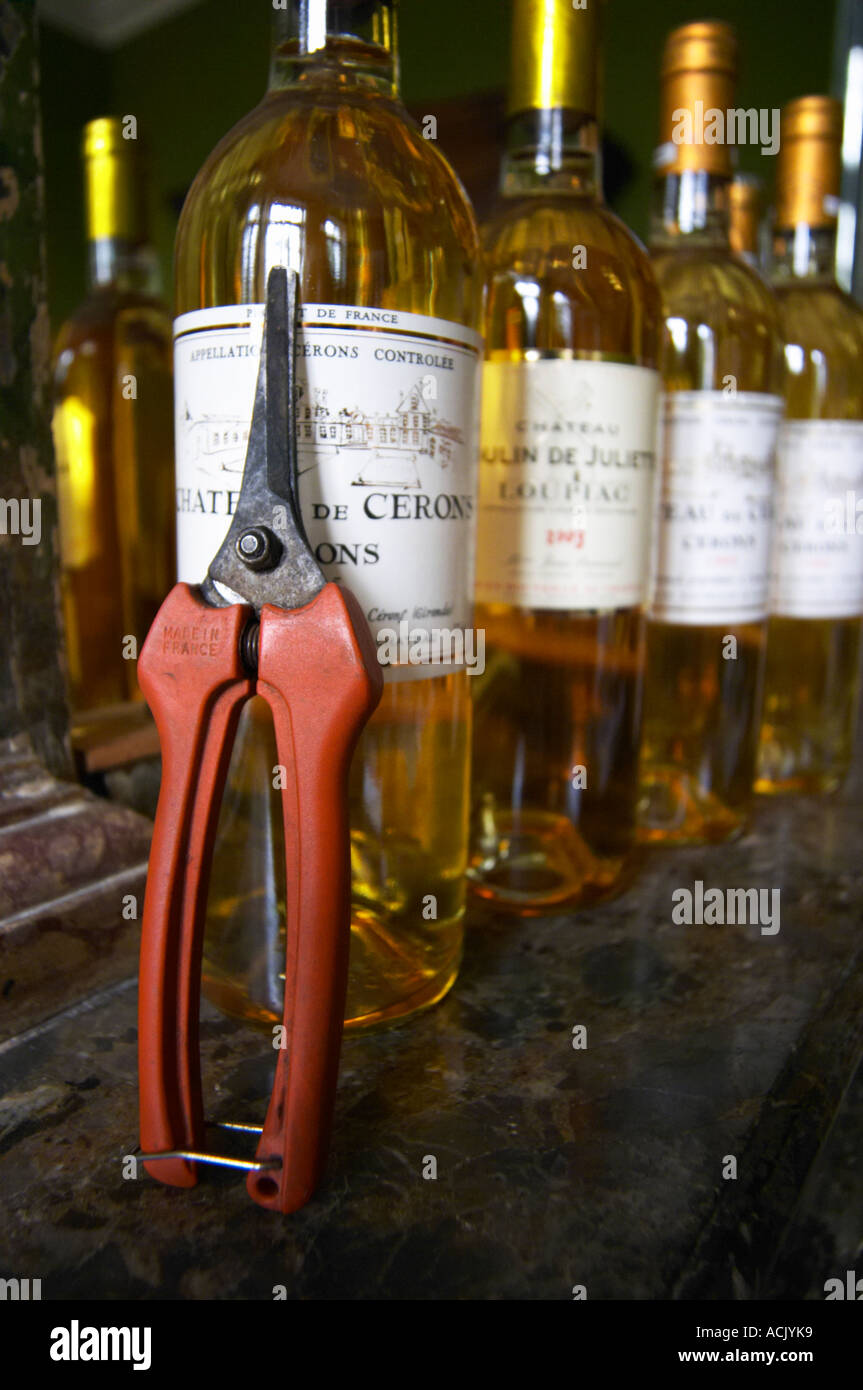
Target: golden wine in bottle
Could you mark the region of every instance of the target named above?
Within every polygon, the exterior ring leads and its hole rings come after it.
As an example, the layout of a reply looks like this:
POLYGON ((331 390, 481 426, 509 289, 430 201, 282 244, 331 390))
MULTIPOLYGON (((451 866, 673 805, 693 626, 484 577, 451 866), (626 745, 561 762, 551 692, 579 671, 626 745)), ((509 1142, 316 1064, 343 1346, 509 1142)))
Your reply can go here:
MULTIPOLYGON (((228 525, 238 492, 253 401, 266 281, 271 266, 284 264, 299 273, 301 302, 297 411, 301 504, 311 543, 328 579, 344 582, 360 600, 385 660, 386 693, 354 756, 351 778, 352 936, 346 1024, 356 1026, 382 1023, 436 1002, 455 980, 461 957, 467 844, 470 707, 467 669, 413 659, 436 629, 461 632, 471 624, 482 281, 478 232, 466 196, 448 164, 407 115, 397 96, 396 5, 388 0, 305 0, 278 11, 270 88, 262 102, 223 139, 198 175, 184 207, 177 238, 175 353, 179 573, 184 580, 199 582, 228 525)), ((284 889, 278 792, 271 790, 277 760, 268 710, 253 701, 241 726, 224 798, 214 860, 203 963, 203 991, 224 1010, 262 1026, 279 1022, 282 1012, 284 889)))
POLYGON ((764 712, 756 789, 761 792, 832 790, 839 785, 850 763, 859 695, 859 669, 863 598, 863 310, 835 284, 834 267, 842 137, 842 106, 830 97, 802 97, 783 108, 777 180, 773 278, 784 342, 784 386, 786 414, 779 441, 777 508, 773 553, 764 712))
POLYGON ((53 431, 57 464, 62 597, 72 709, 78 713, 140 697, 133 658, 175 576, 171 316, 157 295, 156 260, 148 245, 142 173, 134 139, 124 139, 124 122, 118 118, 101 118, 85 127, 84 146, 90 289, 82 305, 61 328, 55 346, 53 431))
POLYGON ((577 9, 567 0, 515 0, 507 136, 499 206, 486 230, 487 300, 477 556, 477 626, 486 633, 486 672, 475 681, 472 848, 469 875, 479 897, 524 916, 598 898, 620 884, 634 840, 643 657, 643 616, 654 465, 660 303, 647 253, 602 202, 597 115, 600 4, 577 9))
POLYGON ((665 326, 663 342, 662 466, 649 605, 642 774, 641 837, 648 842, 715 842, 740 833, 750 803, 761 713, 775 444, 783 404, 776 391, 780 366, 776 306, 763 279, 729 248, 728 189, 732 174, 731 145, 700 128, 701 119, 724 122, 733 105, 737 47, 733 32, 726 24, 700 21, 672 32, 665 44, 662 78, 662 143, 657 153, 658 183, 652 238, 654 264, 662 295, 665 326))

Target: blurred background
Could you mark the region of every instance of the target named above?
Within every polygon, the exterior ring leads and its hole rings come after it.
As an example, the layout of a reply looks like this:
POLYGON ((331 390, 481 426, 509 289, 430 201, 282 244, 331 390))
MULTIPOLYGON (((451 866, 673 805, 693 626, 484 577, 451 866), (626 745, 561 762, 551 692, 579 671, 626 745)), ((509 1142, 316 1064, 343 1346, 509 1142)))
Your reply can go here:
MULTIPOLYGON (((263 96, 267 81, 272 5, 270 0, 39 0, 50 313, 55 329, 84 296, 86 267, 80 137, 84 123, 97 116, 134 114, 149 155, 151 226, 168 294, 176 219, 189 184, 215 143, 263 96)), ((605 51, 606 196, 613 207, 643 239, 648 233, 652 154, 657 139, 659 63, 665 34, 676 25, 699 18, 720 18, 735 25, 742 45, 738 106, 775 108, 797 95, 831 92, 846 101, 849 152, 843 196, 851 209, 857 202, 863 119, 863 32, 853 33, 861 10, 854 0, 668 0, 659 5, 637 0, 608 0, 605 51)), ((403 97, 415 115, 436 114, 440 141, 483 216, 495 189, 509 57, 510 0, 401 0, 400 41, 403 97)), ((854 250, 853 221, 847 212, 840 222, 840 277, 848 282, 854 250)), ((772 161, 750 146, 741 152, 740 168, 763 177, 769 195, 772 161)))

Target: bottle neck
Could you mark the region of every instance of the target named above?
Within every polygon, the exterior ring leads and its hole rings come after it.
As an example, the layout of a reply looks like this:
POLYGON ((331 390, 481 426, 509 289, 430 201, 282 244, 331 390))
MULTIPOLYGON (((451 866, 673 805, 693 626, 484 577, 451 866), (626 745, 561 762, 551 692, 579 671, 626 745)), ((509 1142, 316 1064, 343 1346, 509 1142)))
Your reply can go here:
POLYGON ((601 170, 598 127, 595 117, 561 108, 528 110, 511 117, 507 125, 506 148, 502 164, 501 191, 504 197, 521 197, 552 192, 595 201, 602 201, 601 170))
POLYGON ((137 131, 127 139, 120 118, 101 118, 87 125, 85 136, 85 195, 89 290, 113 289, 154 294, 159 291, 157 261, 148 243, 148 223, 146 167, 143 150, 137 145, 137 131))
POLYGON ((151 247, 143 243, 134 243, 119 237, 102 237, 88 240, 88 286, 90 290, 113 290, 157 296, 161 288, 157 257, 151 247))
POLYGON ((793 280, 803 279, 831 284, 835 281, 836 226, 812 227, 802 222, 793 227, 779 228, 774 231, 771 276, 774 283, 781 284, 793 280))
POLYGON ((729 249, 729 195, 730 177, 703 170, 686 169, 663 177, 657 181, 651 225, 651 245, 658 249, 668 249, 682 245, 696 245, 719 249, 729 249))
POLYGON ((270 90, 310 87, 354 88, 388 96, 398 96, 397 6, 394 0, 288 0, 287 9, 275 11, 275 34, 270 76, 270 90))

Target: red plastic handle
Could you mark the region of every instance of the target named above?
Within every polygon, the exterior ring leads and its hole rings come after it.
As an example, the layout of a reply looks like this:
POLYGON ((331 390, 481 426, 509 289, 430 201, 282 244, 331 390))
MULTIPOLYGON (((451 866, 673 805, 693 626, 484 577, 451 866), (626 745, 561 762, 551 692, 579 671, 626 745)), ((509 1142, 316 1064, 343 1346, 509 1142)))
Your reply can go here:
MULTIPOLYGON (((141 1145, 144 1151, 201 1150, 204 1139, 198 1032, 201 964, 207 886, 221 798, 240 711, 253 688, 242 667, 239 652, 240 635, 253 610, 239 605, 221 609, 209 607, 188 585, 178 583, 163 603, 144 645, 138 664, 139 683, 157 723, 162 752, 162 779, 147 876, 139 974, 139 1085, 141 1145)), ((197 1182, 195 1165, 179 1158, 144 1164, 151 1176, 171 1185, 191 1187, 197 1182)))
POLYGON ((267 699, 273 714, 278 757, 285 770, 282 796, 286 846, 287 950, 284 1019, 286 1047, 278 1051, 275 1082, 257 1154, 259 1160, 281 1159, 281 1170, 250 1173, 246 1183, 251 1196, 261 1205, 287 1213, 301 1207, 313 1192, 325 1161, 331 1127, 344 1014, 350 935, 350 879, 347 781, 351 756, 360 732, 382 696, 382 672, 365 618, 353 596, 330 582, 307 606, 293 611, 264 606, 261 616, 258 692, 267 699))

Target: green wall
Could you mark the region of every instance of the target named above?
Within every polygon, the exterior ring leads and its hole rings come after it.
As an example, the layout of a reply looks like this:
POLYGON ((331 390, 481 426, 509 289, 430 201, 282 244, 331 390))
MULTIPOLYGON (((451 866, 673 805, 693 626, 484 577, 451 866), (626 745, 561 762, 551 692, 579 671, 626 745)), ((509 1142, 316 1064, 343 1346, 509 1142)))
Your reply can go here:
POLYGON ((86 267, 84 232, 84 205, 81 158, 81 132, 85 122, 108 113, 111 107, 110 70, 103 54, 44 26, 40 34, 40 80, 45 164, 46 236, 49 304, 56 329, 84 294, 86 267))
MULTIPOLYGON (((651 154, 658 141, 658 74, 665 35, 676 26, 699 19, 721 19, 735 26, 742 48, 736 106, 775 109, 796 96, 830 90, 831 64, 837 0, 712 0, 704 5, 692 0, 641 0, 609 0, 606 50, 605 127, 636 161, 633 180, 616 202, 614 209, 644 237, 647 232, 651 192, 651 154)), ((770 188, 774 161, 748 146, 740 151, 740 168, 759 175, 770 188)))
MULTIPOLYGON (((79 142, 82 123, 99 114, 134 114, 150 152, 154 235, 168 285, 178 202, 214 143, 263 95, 267 74, 272 0, 202 0, 199 5, 106 55, 47 28, 42 32, 42 79, 48 213, 49 283, 53 321, 58 325, 83 295, 85 268, 79 142)), ((622 154, 627 176, 615 200, 615 208, 642 236, 646 235, 650 192, 650 156, 657 140, 658 70, 664 34, 677 24, 703 17, 726 19, 737 27, 743 50, 738 105, 772 108, 805 91, 828 91, 836 0, 713 0, 705 8, 691 0, 607 0, 605 127, 622 154)), ((433 113, 434 101, 504 87, 509 61, 509 0, 401 0, 402 85, 405 97, 433 113)), ((770 161, 751 148, 743 151, 741 166, 770 180, 770 161)))

